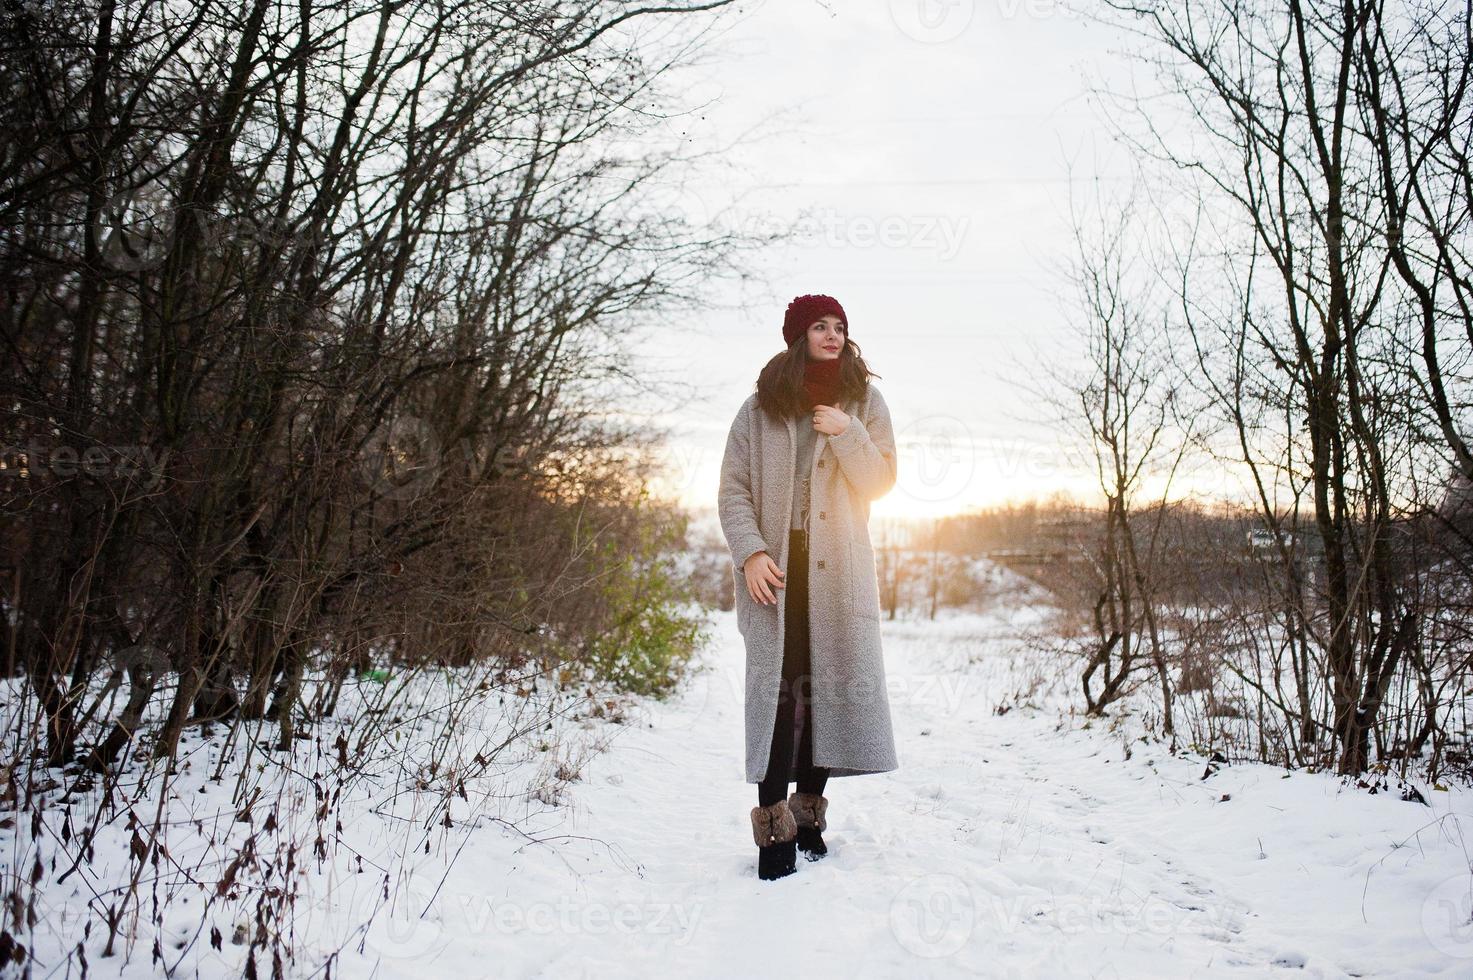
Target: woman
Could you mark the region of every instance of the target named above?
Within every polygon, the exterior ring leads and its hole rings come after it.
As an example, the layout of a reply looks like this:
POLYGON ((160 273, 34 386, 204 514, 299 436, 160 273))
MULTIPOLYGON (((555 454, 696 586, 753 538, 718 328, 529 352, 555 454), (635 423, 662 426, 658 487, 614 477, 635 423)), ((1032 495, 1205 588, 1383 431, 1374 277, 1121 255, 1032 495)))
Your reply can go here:
POLYGON ((761 879, 779 878, 796 870, 796 846, 812 861, 827 853, 822 837, 828 801, 823 792, 827 778, 890 771, 897 768, 880 642, 878 581, 868 527, 870 503, 888 492, 896 481, 896 457, 889 411, 848 332, 847 317, 835 298, 804 294, 788 305, 782 328, 786 349, 769 360, 730 428, 721 471, 718 510, 733 561, 737 620, 746 648, 745 695, 746 782, 757 782, 759 803, 750 813, 761 879), (796 780, 797 791, 788 795, 789 779, 796 780))

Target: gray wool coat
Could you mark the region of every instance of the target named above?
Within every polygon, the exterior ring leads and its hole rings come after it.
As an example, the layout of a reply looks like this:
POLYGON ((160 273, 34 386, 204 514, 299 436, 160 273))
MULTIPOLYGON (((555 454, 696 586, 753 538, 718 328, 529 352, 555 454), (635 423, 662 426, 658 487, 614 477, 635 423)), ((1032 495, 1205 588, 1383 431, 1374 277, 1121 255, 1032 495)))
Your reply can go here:
MULTIPOLYGON (((870 503, 892 490, 898 473, 890 411, 873 384, 859 404, 839 403, 851 421, 839 437, 819 433, 811 470, 809 602, 813 752, 814 765, 829 767, 832 777, 883 772, 898 769, 881 647, 877 571, 868 526, 870 503)), ((742 567, 748 556, 765 549, 786 574, 798 424, 811 425, 811 417, 775 421, 759 410, 755 392, 742 404, 730 428, 720 474, 718 515, 733 561, 737 623, 745 644, 745 781, 757 783, 765 776, 775 722, 784 648, 785 592, 776 588, 777 605, 756 604, 749 596, 742 567)))

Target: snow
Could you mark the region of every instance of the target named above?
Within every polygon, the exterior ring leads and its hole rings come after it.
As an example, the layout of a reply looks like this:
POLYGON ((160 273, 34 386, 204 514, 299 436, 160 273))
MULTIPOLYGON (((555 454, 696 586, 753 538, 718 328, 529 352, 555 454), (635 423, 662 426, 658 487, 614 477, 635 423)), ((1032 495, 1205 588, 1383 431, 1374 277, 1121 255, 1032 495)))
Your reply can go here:
MULTIPOLYGON (((752 976, 763 970, 824 976, 1153 977, 1473 976, 1468 832, 1473 829, 1473 792, 1419 786, 1430 807, 1348 786, 1332 775, 1233 763, 1202 779, 1207 760, 1138 737, 1128 719, 1086 722, 1070 714, 1057 677, 1027 640, 1038 610, 1011 603, 936 620, 882 623, 900 769, 891 773, 830 779, 826 857, 774 882, 757 880, 749 816, 757 791, 741 779, 743 658, 733 613, 712 613, 713 640, 681 695, 666 702, 640 700, 624 721, 558 718, 550 751, 529 750, 450 800, 454 828, 423 826, 437 801, 370 781, 343 805, 343 845, 301 877, 290 976, 309 976, 334 949, 333 974, 382 978, 752 976), (561 763, 583 766, 542 803, 525 795, 561 763)), ((246 947, 232 944, 224 906, 203 914, 226 935, 219 952, 201 938, 180 955, 180 976, 238 976, 246 947)), ((495 698, 463 716, 464 751, 507 725, 495 698)), ((104 975, 154 976, 144 941, 125 965, 89 944, 89 968, 104 975)), ((174 904, 165 920, 165 948, 200 932, 197 901, 174 904)), ((74 878, 47 890, 48 914, 72 923, 85 896, 74 878)), ((181 791, 176 806, 228 815, 230 787, 199 780, 204 798, 181 791)), ((127 874, 125 837, 115 858, 100 852, 97 874, 127 874)), ((304 812, 281 820, 309 820, 313 797, 303 783, 304 812)))

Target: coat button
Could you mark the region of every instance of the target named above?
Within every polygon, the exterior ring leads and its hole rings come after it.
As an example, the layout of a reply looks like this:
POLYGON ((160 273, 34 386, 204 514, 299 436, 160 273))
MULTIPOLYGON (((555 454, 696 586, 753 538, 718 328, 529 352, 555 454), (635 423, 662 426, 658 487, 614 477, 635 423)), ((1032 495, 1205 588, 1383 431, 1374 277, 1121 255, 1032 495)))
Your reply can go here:
POLYGON ((823 569, 825 566, 825 562, 822 560, 818 560, 816 566, 819 569, 823 569))
POLYGON ((821 468, 825 466, 825 461, 821 459, 817 462, 817 466, 821 468))
POLYGON ((822 512, 819 513, 819 517, 821 520, 826 519, 826 517, 825 512, 820 511, 822 512))

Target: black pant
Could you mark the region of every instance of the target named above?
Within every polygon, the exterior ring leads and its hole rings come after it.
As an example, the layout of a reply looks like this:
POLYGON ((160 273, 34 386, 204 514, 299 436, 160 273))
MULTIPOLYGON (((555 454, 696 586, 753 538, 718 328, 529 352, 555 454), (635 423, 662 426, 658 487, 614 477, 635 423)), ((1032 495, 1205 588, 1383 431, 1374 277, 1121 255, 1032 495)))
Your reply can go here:
POLYGON ((796 778, 797 792, 822 794, 829 772, 829 768, 815 766, 812 761, 811 688, 810 638, 808 612, 808 583, 809 561, 806 532, 796 529, 790 531, 788 568, 783 589, 786 619, 782 672, 775 724, 766 776, 758 785, 759 805, 769 806, 788 796, 788 783, 796 778), (797 737, 796 759, 794 751, 795 733, 797 737))

